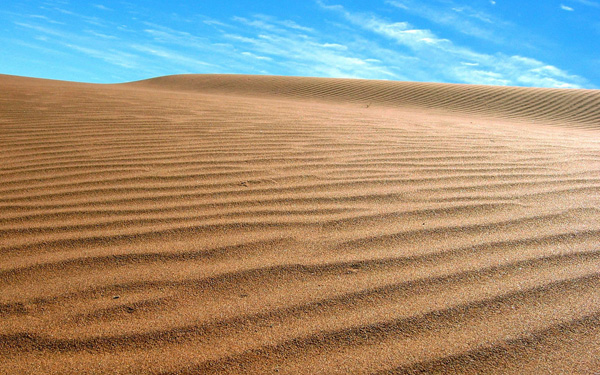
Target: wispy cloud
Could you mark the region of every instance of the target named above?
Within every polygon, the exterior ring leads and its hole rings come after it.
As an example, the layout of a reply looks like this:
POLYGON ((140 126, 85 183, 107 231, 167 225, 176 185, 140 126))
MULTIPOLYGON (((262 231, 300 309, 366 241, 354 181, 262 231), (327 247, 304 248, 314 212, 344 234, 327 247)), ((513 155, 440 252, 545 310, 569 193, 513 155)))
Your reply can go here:
POLYGON ((42 15, 33 14, 28 16, 33 19, 43 20, 49 23, 60 25, 65 25, 65 23, 51 19, 49 17, 42 15))
POLYGON ((182 66, 194 69, 195 68, 202 67, 211 66, 212 64, 202 61, 198 57, 194 57, 186 55, 165 48, 149 45, 145 45, 133 44, 129 47, 139 52, 140 52, 164 59, 176 64, 182 65, 182 66))
POLYGON ((250 19, 242 17, 232 17, 236 21, 245 24, 249 26, 275 31, 276 30, 280 32, 286 29, 291 30, 298 32, 311 33, 315 32, 315 30, 309 27, 302 26, 293 21, 289 20, 280 20, 274 17, 262 14, 256 14, 250 19))
POLYGON ((578 3, 584 5, 597 8, 600 8, 600 3, 598 2, 593 1, 589 0, 571 0, 578 3))
POLYGON ((437 72, 437 77, 432 77, 443 81, 500 85, 530 85, 544 87, 579 88, 588 84, 583 78, 569 74, 556 67, 544 63, 535 59, 516 55, 512 56, 499 53, 493 55, 479 52, 460 46, 445 38, 441 38, 431 30, 417 28, 406 22, 394 22, 385 20, 372 14, 358 13, 351 12, 339 5, 329 5, 319 2, 322 8, 335 12, 356 26, 377 34, 387 39, 391 39, 401 46, 408 48, 411 54, 418 59, 421 69, 430 72, 437 72))
POLYGON ((119 39, 119 38, 113 35, 109 35, 92 30, 88 29, 82 31, 96 37, 102 38, 104 39, 115 40, 119 39))
MULTIPOLYGON (((82 34, 30 23, 20 23, 21 27, 29 28, 53 39, 48 42, 95 59, 126 69, 136 70, 145 65, 150 65, 158 69, 165 67, 163 74, 183 72, 240 72, 366 78, 399 78, 396 74, 385 68, 383 61, 363 51, 357 52, 336 40, 294 21, 259 14, 251 17, 233 17, 229 22, 203 18, 199 22, 212 30, 211 33, 192 32, 151 22, 140 21, 138 27, 122 29, 113 24, 84 29, 82 34)), ((91 18, 65 9, 56 11, 87 22, 91 18)))
POLYGON ((105 6, 101 4, 93 4, 94 7, 101 10, 108 11, 113 11, 112 9, 105 6))
MULTIPOLYGON (((505 33, 500 32, 505 29, 513 29, 514 31, 515 26, 494 16, 487 11, 451 1, 435 2, 426 2, 415 0, 387 0, 386 3, 407 13, 421 17, 441 26, 446 27, 460 33, 491 42, 495 44, 507 43, 505 33)), ((494 5, 495 1, 490 4, 494 5)))
POLYGON ((102 60, 114 65, 129 69, 136 69, 140 67, 139 63, 136 61, 138 57, 133 54, 119 51, 112 49, 105 49, 101 50, 87 47, 70 43, 62 43, 64 46, 76 51, 83 53, 91 57, 102 60))
POLYGON ((73 18, 91 25, 100 26, 104 27, 107 26, 107 22, 100 18, 95 16, 90 16, 75 12, 71 10, 65 9, 62 7, 56 6, 50 9, 54 10, 54 11, 73 18))
POLYGON ((567 6, 563 4, 561 4, 560 7, 563 10, 573 12, 574 10, 574 8, 567 6))
POLYGON ((397 78, 398 76, 388 69, 384 67, 380 60, 372 59, 371 55, 365 56, 363 49, 352 49, 319 33, 312 29, 289 21, 280 20, 262 15, 259 15, 252 19, 236 17, 232 20, 246 27, 238 29, 238 33, 226 33, 222 35, 234 44, 241 44, 246 51, 258 56, 269 57, 279 71, 293 70, 296 75, 304 75, 361 78, 397 78), (239 35, 243 32, 247 35, 239 35))
POLYGON ((265 56, 261 56, 254 54, 250 52, 244 51, 246 52, 242 52, 242 55, 254 58, 254 59, 261 60, 272 61, 273 59, 269 57, 265 56))
POLYGON ((426 22, 429 27, 419 27, 418 21, 408 22, 403 18, 404 13, 421 14, 434 9, 428 19, 435 25, 470 24, 467 34, 480 39, 492 38, 502 23, 489 12, 461 5, 455 0, 434 0, 425 5, 415 0, 386 0, 388 17, 396 17, 392 20, 373 13, 354 11, 344 6, 328 4, 321 0, 316 0, 318 11, 334 14, 324 24, 307 26, 298 20, 283 19, 265 14, 244 14, 216 19, 200 15, 169 15, 159 19, 147 15, 147 10, 137 7, 128 22, 120 23, 111 18, 97 18, 98 13, 107 11, 92 4, 75 12, 53 0, 49 0, 46 11, 38 16, 32 11, 29 16, 13 14, 11 21, 24 34, 28 34, 27 48, 52 51, 77 56, 77 60, 101 66, 107 71, 115 70, 135 79, 156 75, 184 73, 229 73, 268 74, 448 82, 482 84, 558 87, 590 87, 585 79, 522 53, 484 53, 456 42, 444 32, 426 22), (484 34, 487 26, 491 35, 484 34))
POLYGON ((349 47, 336 43, 325 43, 318 45, 318 46, 326 48, 330 48, 340 50, 347 50, 348 48, 349 47))
POLYGON ((60 30, 60 29, 42 26, 30 23, 16 21, 14 24, 23 28, 34 30, 41 33, 48 35, 56 36, 61 38, 69 36, 69 33, 66 33, 60 30))

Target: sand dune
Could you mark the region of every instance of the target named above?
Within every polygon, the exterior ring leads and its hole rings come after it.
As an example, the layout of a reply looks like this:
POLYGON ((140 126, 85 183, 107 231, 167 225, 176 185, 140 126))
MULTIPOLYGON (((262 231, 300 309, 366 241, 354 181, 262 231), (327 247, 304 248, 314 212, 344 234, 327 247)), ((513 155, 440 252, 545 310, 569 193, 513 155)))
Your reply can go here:
POLYGON ((119 85, 92 85, 0 75, 0 373, 146 373, 169 374, 252 373, 380 373, 384 374, 465 373, 594 373, 600 366, 600 92, 592 90, 559 90, 353 80, 223 75, 169 76, 119 85))
POLYGON ((324 100, 362 104, 366 106, 390 106, 396 108, 411 108, 415 110, 435 110, 444 113, 450 112, 480 116, 484 115, 505 118, 536 120, 563 125, 568 122, 581 127, 589 127, 597 129, 600 125, 600 90, 576 90, 504 87, 427 83, 358 80, 350 79, 308 79, 300 77, 216 75, 189 75, 187 76, 166 76, 133 83, 128 85, 180 91, 188 91, 230 95, 256 96, 278 98, 300 98, 320 101, 324 100))

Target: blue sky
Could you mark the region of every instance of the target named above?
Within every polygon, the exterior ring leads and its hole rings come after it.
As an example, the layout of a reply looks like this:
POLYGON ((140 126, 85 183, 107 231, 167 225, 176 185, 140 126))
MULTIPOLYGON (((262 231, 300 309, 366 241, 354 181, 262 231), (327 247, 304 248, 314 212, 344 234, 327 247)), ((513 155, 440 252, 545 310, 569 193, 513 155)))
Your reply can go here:
POLYGON ((600 88, 600 0, 551 0, 531 1, 509 0, 386 0, 361 1, 353 0, 255 1, 140 1, 100 0, 91 2, 70 0, 4 1, 0 8, 0 73, 76 81, 105 83, 130 81, 171 74, 192 73, 229 73, 358 78, 522 86, 580 88, 600 88))

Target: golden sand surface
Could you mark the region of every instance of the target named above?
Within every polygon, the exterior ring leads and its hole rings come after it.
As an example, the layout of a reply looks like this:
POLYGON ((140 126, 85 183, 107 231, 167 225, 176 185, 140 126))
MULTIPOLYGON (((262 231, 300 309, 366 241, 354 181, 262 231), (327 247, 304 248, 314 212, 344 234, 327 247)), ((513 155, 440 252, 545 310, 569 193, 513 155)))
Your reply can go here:
POLYGON ((322 374, 594 374, 600 369, 600 91, 544 89, 312 78, 223 75, 182 75, 117 85, 96 85, 0 75, 0 374, 322 374))

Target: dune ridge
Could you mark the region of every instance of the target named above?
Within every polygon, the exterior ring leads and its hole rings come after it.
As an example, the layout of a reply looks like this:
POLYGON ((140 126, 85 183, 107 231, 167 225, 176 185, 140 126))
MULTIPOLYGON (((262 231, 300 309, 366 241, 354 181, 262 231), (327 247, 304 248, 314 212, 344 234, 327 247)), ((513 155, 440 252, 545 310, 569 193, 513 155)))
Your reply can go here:
POLYGON ((299 373, 429 374, 594 373, 600 366, 600 93, 593 90, 561 90, 312 78, 221 75, 182 75, 122 84, 96 85, 0 75, 0 282, 0 373, 96 374, 299 373))
POLYGON ((449 111, 474 115, 484 115, 523 120, 535 120, 554 123, 577 123, 580 127, 597 129, 600 122, 600 90, 553 89, 431 83, 340 79, 269 76, 209 75, 179 75, 160 77, 127 84, 180 91, 181 90, 230 95, 301 98, 320 101, 325 100, 340 102, 357 102, 367 106, 384 106, 407 107, 416 109, 449 111))

